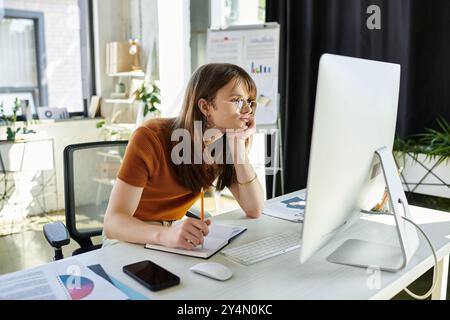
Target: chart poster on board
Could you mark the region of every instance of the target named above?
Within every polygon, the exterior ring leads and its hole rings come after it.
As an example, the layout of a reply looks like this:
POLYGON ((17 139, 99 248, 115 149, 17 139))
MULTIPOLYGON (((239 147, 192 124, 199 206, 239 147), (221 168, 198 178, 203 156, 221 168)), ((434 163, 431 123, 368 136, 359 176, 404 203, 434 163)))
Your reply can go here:
POLYGON ((256 114, 256 120, 257 124, 275 124, 278 114, 278 71, 279 49, 279 26, 274 26, 269 28, 264 27, 253 29, 212 30, 208 30, 207 57, 208 62, 224 62, 236 64, 242 67, 251 75, 255 82, 258 90, 257 101, 258 106, 256 114))

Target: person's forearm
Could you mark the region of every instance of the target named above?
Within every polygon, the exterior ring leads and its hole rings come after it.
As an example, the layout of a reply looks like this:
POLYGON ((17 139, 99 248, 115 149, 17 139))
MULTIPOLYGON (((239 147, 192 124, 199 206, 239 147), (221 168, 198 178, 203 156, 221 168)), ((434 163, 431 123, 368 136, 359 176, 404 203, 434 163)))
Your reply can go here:
MULTIPOLYGON (((252 182, 247 184, 241 185, 238 184, 239 199, 239 203, 241 207, 249 217, 257 218, 262 212, 264 201, 263 190, 261 184, 257 178, 252 182)), ((249 181, 254 178, 255 174, 254 170, 250 164, 239 164, 235 165, 237 180, 242 183, 243 182, 249 181)))
POLYGON ((124 214, 117 213, 107 214, 104 225, 104 231, 107 238, 122 241, 141 244, 145 244, 149 243, 154 244, 160 244, 161 242, 160 238, 161 234, 164 230, 164 226, 150 225, 134 217, 124 214))
POLYGON ((258 217, 262 212, 264 201, 264 195, 262 187, 257 177, 253 182, 245 183, 250 181, 255 178, 256 173, 248 159, 244 141, 238 142, 236 151, 241 155, 235 159, 240 159, 234 164, 238 185, 239 198, 238 200, 241 207, 249 217, 258 217))

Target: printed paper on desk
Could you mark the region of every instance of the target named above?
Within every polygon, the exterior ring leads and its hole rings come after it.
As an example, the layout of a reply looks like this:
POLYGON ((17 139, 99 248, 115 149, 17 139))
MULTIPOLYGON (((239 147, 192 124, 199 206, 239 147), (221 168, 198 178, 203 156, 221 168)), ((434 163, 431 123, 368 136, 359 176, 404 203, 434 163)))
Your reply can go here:
POLYGON ((54 268, 58 279, 67 292, 70 300, 124 300, 129 298, 112 284, 92 271, 75 259, 66 259, 59 262, 55 263, 54 268))
POLYGON ((110 283, 93 272, 78 261, 74 259, 66 259, 57 262, 51 263, 38 267, 5 275, 0 277, 0 300, 92 300, 109 299, 119 300, 128 299, 128 297, 110 283))
POLYGON ((0 276, 0 300, 65 300, 69 299, 66 291, 60 284, 56 277, 48 266, 46 264, 45 266, 16 272, 0 276))
POLYGON ((285 200, 272 203, 265 206, 262 212, 267 215, 287 220, 297 222, 302 222, 304 218, 304 212, 306 203, 304 198, 296 196, 285 200))

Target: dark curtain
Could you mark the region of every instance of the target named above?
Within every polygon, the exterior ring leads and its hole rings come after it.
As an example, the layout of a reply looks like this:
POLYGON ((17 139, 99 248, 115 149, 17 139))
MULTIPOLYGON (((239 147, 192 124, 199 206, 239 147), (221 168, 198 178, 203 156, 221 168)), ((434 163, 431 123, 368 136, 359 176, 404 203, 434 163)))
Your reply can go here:
POLYGON ((435 119, 440 116, 450 120, 450 0, 444 0, 294 0, 266 0, 266 21, 280 23, 280 72, 279 76, 281 128, 283 133, 285 193, 306 187, 310 144, 313 120, 315 97, 319 58, 324 52, 383 61, 401 64, 401 80, 397 126, 397 132, 400 137, 422 132, 425 127, 437 128, 435 119), (381 29, 369 30, 365 24, 371 14, 365 13, 369 5, 378 5, 381 10, 381 29))

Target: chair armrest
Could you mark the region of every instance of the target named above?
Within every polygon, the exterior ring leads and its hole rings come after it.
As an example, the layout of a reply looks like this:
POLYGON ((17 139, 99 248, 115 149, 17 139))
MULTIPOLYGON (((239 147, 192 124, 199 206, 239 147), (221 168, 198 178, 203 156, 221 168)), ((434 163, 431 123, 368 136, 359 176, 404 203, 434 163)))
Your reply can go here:
POLYGON ((46 224, 43 226, 43 230, 45 237, 50 245, 55 248, 61 248, 61 247, 70 243, 70 237, 67 229, 65 225, 61 222, 56 222, 54 223, 50 223, 46 224))

